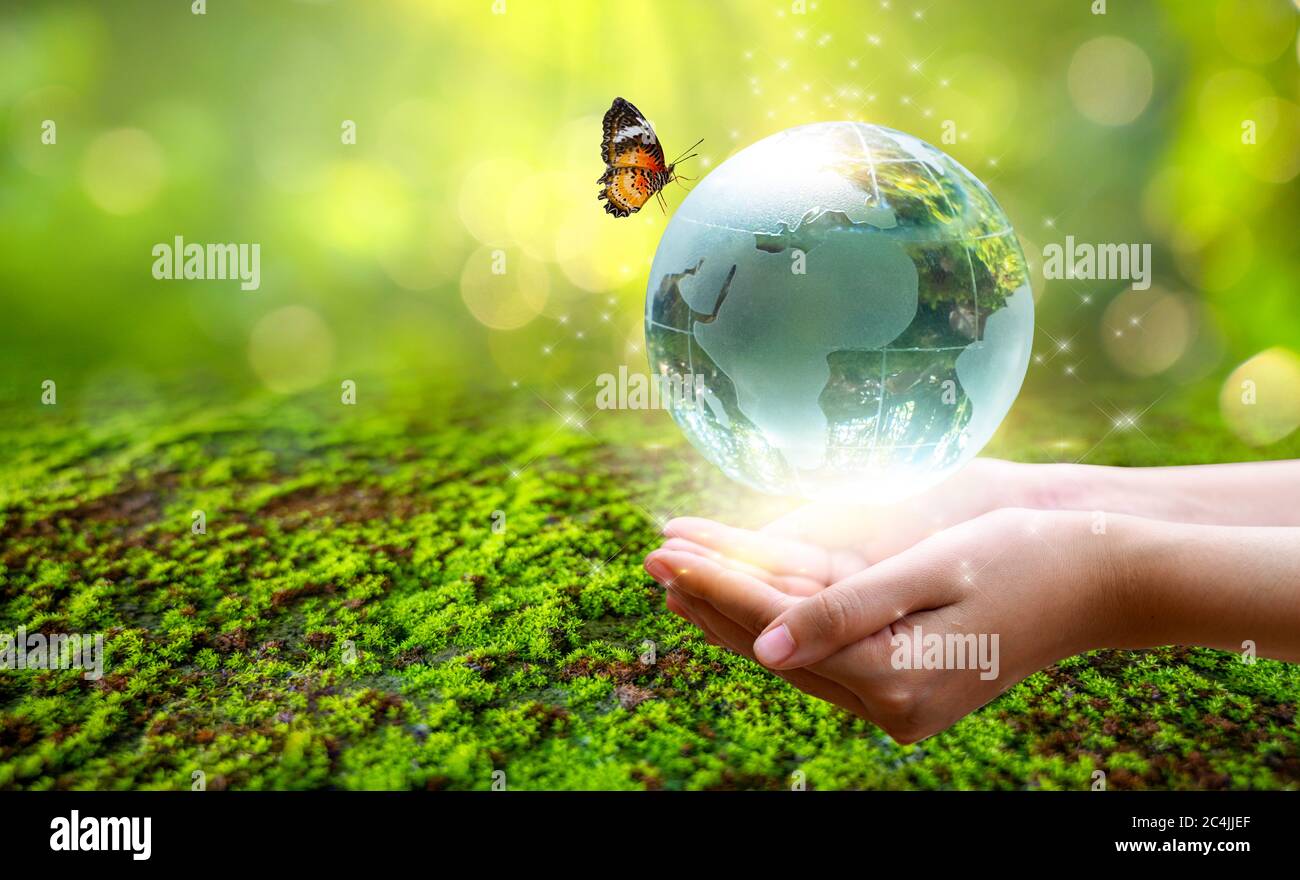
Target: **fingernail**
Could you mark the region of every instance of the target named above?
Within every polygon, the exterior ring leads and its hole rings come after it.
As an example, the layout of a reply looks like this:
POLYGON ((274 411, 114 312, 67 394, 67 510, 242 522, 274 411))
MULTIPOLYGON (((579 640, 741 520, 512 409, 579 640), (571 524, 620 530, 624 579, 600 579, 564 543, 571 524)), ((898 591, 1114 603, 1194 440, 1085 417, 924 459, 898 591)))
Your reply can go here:
POLYGON ((794 653, 796 645, 786 625, 782 625, 761 635, 755 642, 753 648, 756 658, 763 664, 769 666, 775 665, 784 661, 794 653))
POLYGON ((649 560, 645 565, 646 570, 654 580, 661 584, 665 584, 672 579, 670 570, 666 564, 659 560, 649 560))

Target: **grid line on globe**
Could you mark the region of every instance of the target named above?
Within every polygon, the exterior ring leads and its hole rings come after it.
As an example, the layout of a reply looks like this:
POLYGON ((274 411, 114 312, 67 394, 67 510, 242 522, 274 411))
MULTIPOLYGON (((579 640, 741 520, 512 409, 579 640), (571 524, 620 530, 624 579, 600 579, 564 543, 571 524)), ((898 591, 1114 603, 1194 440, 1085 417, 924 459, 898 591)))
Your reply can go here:
POLYGON ((878 126, 843 122, 795 127, 747 147, 714 169, 685 199, 664 233, 653 263, 647 293, 647 351, 653 371, 662 378, 692 377, 692 396, 670 402, 670 411, 694 447, 731 477, 763 492, 885 503, 919 491, 948 476, 986 444, 1014 401, 1028 365, 1033 331, 1033 303, 1025 261, 1011 224, 987 188, 949 155, 909 135, 878 126))

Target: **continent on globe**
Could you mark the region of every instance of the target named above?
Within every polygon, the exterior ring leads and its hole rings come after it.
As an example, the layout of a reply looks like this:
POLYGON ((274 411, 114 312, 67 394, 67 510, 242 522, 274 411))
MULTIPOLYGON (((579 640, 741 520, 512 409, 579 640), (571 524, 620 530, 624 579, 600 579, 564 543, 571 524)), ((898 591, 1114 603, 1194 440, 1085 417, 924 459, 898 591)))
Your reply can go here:
POLYGON ((1003 212, 979 180, 942 152, 904 133, 865 124, 823 123, 783 131, 735 154, 696 186, 670 222, 654 259, 647 295, 647 347, 653 368, 661 374, 703 376, 695 404, 676 405, 671 412, 694 446, 732 477, 766 492, 884 502, 922 490, 956 470, 988 441, 1015 399, 1028 364, 1033 325, 1033 303, 1021 249, 1003 212))
POLYGON ((898 243, 882 238, 859 238, 839 235, 804 253, 807 261, 804 274, 791 274, 789 257, 762 252, 738 268, 730 287, 747 291, 720 306, 715 321, 693 323, 694 340, 734 385, 740 409, 794 467, 811 471, 821 467, 825 459, 827 420, 819 399, 831 376, 830 354, 846 350, 874 351, 897 338, 911 323, 917 311, 917 270, 898 243))

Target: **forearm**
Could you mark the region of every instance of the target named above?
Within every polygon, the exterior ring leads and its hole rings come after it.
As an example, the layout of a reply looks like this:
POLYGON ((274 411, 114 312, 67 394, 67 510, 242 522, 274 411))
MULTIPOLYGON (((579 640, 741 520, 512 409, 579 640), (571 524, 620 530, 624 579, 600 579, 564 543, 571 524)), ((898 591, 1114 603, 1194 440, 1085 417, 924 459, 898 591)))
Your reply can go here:
POLYGON ((1132 648, 1172 644, 1198 645, 1240 652, 1252 641, 1258 655, 1300 663, 1300 528, 1211 526, 1163 522, 1122 516, 1111 518, 1099 544, 1104 558, 1099 565, 1099 646, 1132 648))
POLYGON ((1014 504, 1045 509, 1097 510, 1168 521, 1217 525, 1243 525, 1300 526, 1300 460, 1148 468, 1136 468, 1067 464, 1019 464, 1012 466, 1007 483, 1011 492, 1025 496, 1014 504))

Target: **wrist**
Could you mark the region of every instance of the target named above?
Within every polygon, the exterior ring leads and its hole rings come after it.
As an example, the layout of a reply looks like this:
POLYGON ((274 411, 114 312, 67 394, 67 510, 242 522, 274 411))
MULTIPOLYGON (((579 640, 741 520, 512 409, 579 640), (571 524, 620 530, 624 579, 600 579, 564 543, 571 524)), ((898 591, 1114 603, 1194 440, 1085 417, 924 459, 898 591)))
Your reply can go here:
POLYGON ((1171 522, 1214 522, 1221 513, 1209 499, 1189 490, 1185 480, 1174 479, 1171 468, 1137 468, 1060 463, 1043 465, 1016 464, 1006 478, 1012 491, 1020 495, 1019 505, 1041 509, 1097 511, 1171 522))
POLYGON ((1086 611, 1090 643, 1086 648, 1139 648, 1162 644, 1158 633, 1163 616, 1162 599, 1149 585, 1160 581, 1157 571, 1165 558, 1158 523, 1138 517, 1097 511, 1085 514, 1085 557, 1083 563, 1090 574, 1086 587, 1086 611))
POLYGON ((1019 507, 1040 510, 1083 510, 1106 509, 1106 505, 1099 502, 1105 493, 1099 490, 1109 482, 1108 474, 1089 471, 1111 471, 1068 463, 1039 464, 998 461, 1000 468, 994 476, 999 507, 1019 507))
POLYGON ((1011 466, 999 476, 1009 498, 1004 500, 1004 506, 1018 506, 1044 510, 1064 510, 1102 512, 1173 521, 1195 520, 1190 514, 1193 506, 1168 479, 1152 484, 1153 469, 1084 465, 1071 463, 1025 464, 1003 462, 1011 466))
MULTIPOLYGON (((1233 643, 1223 636, 1242 623, 1242 611, 1249 603, 1239 594, 1246 582, 1237 582, 1213 570, 1233 544, 1245 536, 1229 534, 1221 529, 1120 514, 1100 514, 1106 522, 1106 533, 1097 546, 1100 572, 1094 595, 1102 630, 1097 635, 1097 647, 1136 649, 1173 644, 1193 644, 1216 648, 1233 643)), ((1233 567, 1238 573, 1248 569, 1238 561, 1233 567)))

